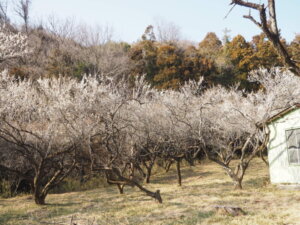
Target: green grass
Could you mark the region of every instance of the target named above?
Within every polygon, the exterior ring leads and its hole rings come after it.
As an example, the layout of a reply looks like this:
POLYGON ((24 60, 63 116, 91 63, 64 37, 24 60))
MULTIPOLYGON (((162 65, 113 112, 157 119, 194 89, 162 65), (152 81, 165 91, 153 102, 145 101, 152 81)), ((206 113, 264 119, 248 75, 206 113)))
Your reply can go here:
POLYGON ((268 183, 268 169, 261 160, 255 159, 245 177, 244 184, 244 190, 234 192, 232 182, 225 174, 223 170, 213 163, 207 163, 193 167, 183 166, 183 186, 179 187, 177 183, 176 172, 173 167, 168 173, 157 170, 153 176, 151 185, 144 185, 152 191, 160 189, 164 204, 159 204, 136 188, 126 187, 123 195, 118 194, 117 187, 111 186, 85 191, 60 194, 50 194, 45 201, 49 204, 42 207, 35 205, 30 195, 6 199, 0 197, 0 224, 10 225, 64 224, 68 225, 72 222, 78 225, 105 224, 109 225, 130 224, 144 224, 153 225, 159 224, 168 225, 187 224, 191 225, 202 224, 234 224, 251 225, 260 224, 264 225, 275 224, 300 224, 300 191, 284 190, 279 190, 268 183), (235 217, 221 215, 216 212, 213 206, 218 204, 240 206, 248 215, 235 217))

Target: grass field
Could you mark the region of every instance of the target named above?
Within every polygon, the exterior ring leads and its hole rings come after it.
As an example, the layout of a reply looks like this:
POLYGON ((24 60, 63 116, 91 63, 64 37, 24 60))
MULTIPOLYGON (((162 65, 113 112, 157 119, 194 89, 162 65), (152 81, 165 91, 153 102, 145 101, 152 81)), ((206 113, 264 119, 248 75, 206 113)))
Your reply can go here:
POLYGON ((275 224, 285 225, 290 224, 300 224, 300 191, 284 190, 279 190, 268 183, 268 170, 261 160, 256 159, 252 163, 244 180, 244 191, 234 191, 230 180, 219 167, 211 163, 205 163, 196 167, 183 166, 183 186, 179 187, 176 182, 176 173, 173 169, 169 173, 157 172, 153 175, 153 183, 145 186, 151 190, 160 189, 164 204, 159 204, 135 188, 125 187, 125 195, 118 194, 117 188, 113 186, 82 192, 76 192, 61 194, 52 194, 47 197, 46 201, 49 205, 41 206, 35 205, 30 195, 8 199, 0 199, 0 224, 6 225, 41 224, 69 225, 73 224, 83 225, 138 224, 173 224, 237 224, 248 225, 262 224, 266 225, 275 224), (219 214, 214 209, 213 205, 231 205, 240 207, 248 214, 234 217, 219 214))

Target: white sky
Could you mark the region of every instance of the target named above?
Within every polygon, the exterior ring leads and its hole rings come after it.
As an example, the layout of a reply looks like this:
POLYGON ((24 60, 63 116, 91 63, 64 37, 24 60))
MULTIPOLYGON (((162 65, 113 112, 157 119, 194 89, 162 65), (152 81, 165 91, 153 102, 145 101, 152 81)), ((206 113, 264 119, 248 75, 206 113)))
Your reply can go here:
MULTIPOLYGON (((98 24, 113 26, 114 34, 114 39, 133 42, 139 39, 143 33, 146 27, 150 24, 154 25, 157 18, 169 22, 173 22, 181 28, 181 32, 184 38, 193 41, 197 42, 201 41, 207 32, 216 32, 220 39, 223 35, 223 30, 226 28, 230 30, 231 37, 241 33, 246 39, 251 40, 251 37, 261 32, 256 26, 241 16, 248 13, 246 9, 236 6, 227 19, 223 19, 231 7, 229 4, 232 0, 153 0, 149 1, 143 0, 32 0, 32 19, 37 20, 42 18, 45 20, 50 15, 54 15, 61 19, 73 17, 78 22, 83 22, 92 25, 98 24)), ((289 41, 293 39, 296 33, 300 33, 300 0, 277 0, 277 14, 280 28, 282 32, 282 36, 289 41)), ((252 15, 256 15, 254 11, 252 15)))

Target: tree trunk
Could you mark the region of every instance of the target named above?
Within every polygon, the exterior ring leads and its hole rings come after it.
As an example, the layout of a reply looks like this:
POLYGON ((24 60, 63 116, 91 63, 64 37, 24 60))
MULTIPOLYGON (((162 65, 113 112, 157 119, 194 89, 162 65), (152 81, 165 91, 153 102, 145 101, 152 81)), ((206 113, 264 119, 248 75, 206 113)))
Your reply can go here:
POLYGON ((177 170, 178 184, 180 187, 182 184, 181 171, 180 164, 181 160, 180 159, 176 159, 176 166, 177 170))
POLYGON ((35 202, 36 204, 41 205, 45 205, 45 197, 43 196, 34 196, 35 202))
POLYGON ((279 36, 279 34, 277 24, 275 4, 275 0, 268 0, 269 13, 270 19, 269 21, 270 25, 270 30, 271 30, 273 34, 279 36))
POLYGON ((45 205, 45 201, 46 195, 43 194, 39 192, 37 188, 34 193, 34 199, 36 204, 41 205, 45 205))
POLYGON ((152 168, 151 166, 149 167, 147 167, 146 181, 146 183, 150 183, 150 180, 152 168))
POLYGON ((242 186, 242 180, 240 179, 236 179, 238 180, 234 180, 234 189, 237 190, 242 190, 243 189, 242 186))
POLYGON ((107 181, 109 184, 121 184, 125 185, 125 184, 133 187, 135 186, 139 188, 140 190, 144 192, 149 196, 155 199, 160 203, 162 203, 162 200, 159 189, 155 192, 150 191, 145 188, 136 181, 133 179, 127 178, 123 176, 117 168, 113 168, 111 169, 106 169, 106 173, 107 181), (113 173, 115 176, 115 178, 113 178, 113 173))
POLYGON ((264 157, 263 153, 261 152, 260 158, 261 158, 264 163, 265 163, 267 167, 269 167, 269 163, 268 162, 264 157))
POLYGON ((119 193, 122 194, 124 193, 124 189, 125 185, 121 184, 117 184, 118 190, 119 188, 119 193))
POLYGON ((155 191, 157 192, 152 192, 141 186, 139 183, 135 182, 134 181, 134 185, 137 186, 140 190, 144 192, 149 196, 155 199, 160 203, 162 203, 162 199, 160 194, 160 190, 155 191))
POLYGON ((130 163, 130 175, 129 176, 131 180, 134 178, 135 171, 135 167, 134 167, 133 163, 130 163))
POLYGON ((278 36, 275 36, 271 34, 266 33, 266 34, 268 38, 271 42, 284 62, 284 63, 288 68, 291 71, 297 75, 300 76, 300 70, 299 68, 291 58, 289 54, 282 43, 280 41, 278 36))
POLYGON ((43 161, 42 161, 39 166, 39 167, 36 171, 36 175, 35 175, 33 184, 34 190, 33 194, 34 196, 35 203, 39 205, 45 205, 46 192, 43 192, 42 189, 43 189, 42 187, 40 178, 41 174, 41 170, 43 163, 43 161))
POLYGON ((166 164, 165 168, 166 172, 168 172, 170 168, 173 163, 173 161, 167 161, 166 164))
POLYGON ((234 171, 229 167, 225 165, 224 164, 223 168, 227 174, 232 180, 234 185, 234 189, 237 190, 241 190, 242 188, 242 184, 243 176, 238 176, 239 171, 234 171))
POLYGON ((275 1, 276 0, 268 0, 269 18, 270 19, 267 18, 266 11, 267 8, 262 4, 258 4, 251 2, 250 2, 243 0, 232 0, 231 4, 235 4, 252 9, 254 9, 258 11, 260 16, 260 22, 256 21, 252 16, 251 14, 247 15, 243 17, 249 19, 255 24, 262 30, 273 45, 276 50, 281 58, 288 69, 297 75, 300 76, 300 69, 297 65, 292 59, 288 52, 283 44, 280 39, 280 35, 278 31, 276 14, 275 1))
POLYGON ((146 174, 143 170, 139 164, 135 165, 135 167, 138 171, 143 177, 144 179, 146 176, 146 174))
POLYGON ((83 164, 80 168, 80 183, 81 185, 84 184, 85 180, 84 178, 86 174, 85 173, 83 164))
POLYGON ((146 161, 143 161, 143 165, 144 165, 147 171, 146 172, 146 183, 150 183, 150 179, 152 171, 152 169, 154 165, 156 157, 155 155, 150 161, 148 165, 146 161))

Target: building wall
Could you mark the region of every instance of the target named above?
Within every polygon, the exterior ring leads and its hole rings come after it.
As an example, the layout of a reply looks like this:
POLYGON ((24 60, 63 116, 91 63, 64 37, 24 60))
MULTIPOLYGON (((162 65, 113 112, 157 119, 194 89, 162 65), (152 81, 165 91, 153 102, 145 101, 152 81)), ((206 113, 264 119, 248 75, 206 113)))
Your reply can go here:
POLYGON ((300 184, 300 165, 290 165, 288 159, 286 137, 285 131, 287 130, 300 128, 300 109, 295 109, 295 110, 287 114, 283 117, 274 121, 269 125, 270 133, 270 139, 268 147, 268 155, 270 174, 271 183, 277 184, 279 183, 296 184, 300 184))

